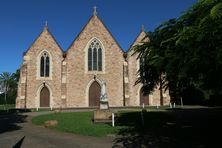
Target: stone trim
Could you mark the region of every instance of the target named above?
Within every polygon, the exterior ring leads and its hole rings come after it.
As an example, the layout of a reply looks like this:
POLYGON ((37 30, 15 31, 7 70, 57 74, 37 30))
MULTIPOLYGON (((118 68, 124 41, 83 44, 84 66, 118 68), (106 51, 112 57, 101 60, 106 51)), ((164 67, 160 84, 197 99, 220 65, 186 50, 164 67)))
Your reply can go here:
POLYGON ((153 104, 153 95, 151 94, 149 94, 149 105, 152 106, 153 104))
POLYGON ((24 55, 23 60, 25 61, 29 61, 30 59, 31 58, 27 55, 24 55))
POLYGON ((96 37, 92 37, 88 42, 85 47, 84 49, 85 53, 85 73, 88 74, 105 74, 105 60, 106 62, 105 57, 105 48, 102 42, 96 37), (88 71, 88 50, 89 46, 94 39, 98 40, 100 42, 102 49, 102 71, 88 71))
MULTIPOLYGON (((36 99, 35 104, 36 108, 40 108, 40 93, 42 89, 44 86, 42 83, 38 88, 36 94, 35 101, 36 99)), ((53 108, 53 94, 52 96, 53 93, 51 88, 46 82, 45 85, 49 90, 50 96, 50 108, 53 108)))
POLYGON ((125 77, 124 80, 125 83, 129 83, 129 78, 127 77, 125 77))
POLYGON ((26 78, 22 76, 21 77, 21 82, 22 84, 26 83, 26 78))
POLYGON ((131 97, 127 94, 126 93, 125 98, 129 98, 131 97))
POLYGON ((20 96, 20 99, 25 99, 25 96, 20 96))
POLYGON ((99 83, 100 87, 103 87, 101 86, 102 82, 100 79, 96 78, 97 79, 91 79, 88 83, 86 87, 86 89, 85 93, 86 91, 85 96, 85 103, 87 106, 88 108, 89 106, 89 89, 93 82, 95 81, 99 83))
POLYGON ((63 94, 61 98, 63 99, 66 99, 66 96, 64 95, 63 94))
POLYGON ((37 64, 36 71, 36 80, 52 80, 52 69, 53 71, 52 57, 51 53, 46 49, 42 49, 44 50, 40 51, 37 57, 36 63, 37 61, 36 66, 37 64), (50 60, 50 70, 49 77, 40 77, 40 62, 41 56, 43 52, 47 52, 49 56, 50 60))
POLYGON ((124 61, 124 66, 128 66, 128 62, 124 61))
POLYGON ((66 83, 66 76, 62 76, 62 83, 66 83))
POLYGON ((66 65, 67 64, 65 60, 64 62, 63 60, 62 65, 66 65))
POLYGON ((140 105, 140 90, 141 90, 143 86, 144 85, 140 84, 137 90, 137 95, 136 93, 137 99, 137 103, 136 103, 139 107, 140 105))
POLYGON ((140 59, 136 59, 136 65, 137 73, 139 71, 140 67, 140 59))

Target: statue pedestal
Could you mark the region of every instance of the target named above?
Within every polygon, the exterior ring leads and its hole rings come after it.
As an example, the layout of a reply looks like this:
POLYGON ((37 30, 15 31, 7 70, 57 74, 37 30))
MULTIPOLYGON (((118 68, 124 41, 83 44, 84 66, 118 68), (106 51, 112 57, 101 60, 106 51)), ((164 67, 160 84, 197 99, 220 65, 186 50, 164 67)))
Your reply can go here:
POLYGON ((101 110, 108 109, 109 108, 108 104, 108 100, 104 100, 102 101, 101 99, 100 104, 100 108, 101 110))
POLYGON ((101 110, 100 108, 99 110, 95 110, 94 113, 93 119, 94 123, 111 123, 112 121, 112 111, 107 109, 108 110, 103 109, 101 110))
POLYGON ((100 102, 100 106, 99 110, 94 111, 94 115, 93 119, 94 123, 107 123, 112 122, 112 112, 107 108, 109 108, 108 104, 108 100, 101 100, 100 102))

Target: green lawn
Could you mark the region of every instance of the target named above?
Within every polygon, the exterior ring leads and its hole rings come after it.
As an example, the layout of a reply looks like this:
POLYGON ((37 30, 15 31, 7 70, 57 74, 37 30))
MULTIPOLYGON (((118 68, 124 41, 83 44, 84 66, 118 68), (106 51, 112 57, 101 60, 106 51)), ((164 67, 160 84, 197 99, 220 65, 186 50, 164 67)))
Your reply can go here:
POLYGON ((118 132, 121 127, 117 126, 118 127, 113 127, 109 124, 105 124, 99 123, 101 124, 95 124, 92 122, 93 112, 68 112, 66 113, 59 113, 44 115, 38 116, 33 118, 32 121, 35 124, 39 125, 43 125, 44 123, 44 121, 51 120, 56 120, 58 121, 58 125, 54 127, 50 127, 50 128, 62 131, 74 133, 83 135, 94 136, 104 136, 110 134, 114 134, 118 132))
POLYGON ((48 111, 52 111, 51 108, 39 108, 38 107, 38 111, 37 110, 36 108, 32 108, 34 109, 31 109, 31 112, 43 112, 48 111))
POLYGON ((38 116, 33 118, 32 121, 35 124, 39 125, 43 125, 44 121, 49 120, 57 120, 59 124, 55 127, 51 127, 52 129, 84 135, 97 136, 105 136, 111 134, 119 135, 115 139, 114 147, 122 144, 126 147, 141 147, 141 145, 148 147, 183 147, 181 148, 190 147, 217 147, 221 147, 221 137, 216 135, 220 135, 222 130, 222 108, 191 108, 189 109, 166 109, 164 112, 160 111, 143 112, 143 114, 138 110, 124 110, 120 111, 119 110, 115 128, 108 124, 94 124, 91 120, 94 112, 74 112, 64 113, 64 112, 38 116))
POLYGON ((1 104, 0 106, 0 110, 10 109, 14 109, 15 108, 15 104, 9 104, 5 105, 1 104))
MULTIPOLYGON (((141 118, 141 109, 137 108, 133 108, 135 109, 131 109, 121 110, 117 112, 118 117, 115 124, 117 126, 113 127, 112 128, 111 123, 99 123, 95 124, 92 122, 93 112, 66 112, 54 113, 45 115, 41 115, 33 118, 32 122, 37 125, 44 125, 44 122, 48 120, 56 120, 58 121, 58 125, 54 127, 50 127, 48 128, 55 129, 61 131, 74 133, 82 135, 95 136, 105 136, 111 134, 118 134, 122 131, 126 129, 131 129, 133 124, 133 128, 135 127, 140 131, 141 131, 147 128, 146 127, 142 129, 141 129, 143 124, 141 118)), ((156 125, 159 120, 159 118, 158 118, 154 120, 151 118, 155 118, 155 116, 160 116, 157 112, 157 114, 153 114, 147 116, 147 112, 143 114, 144 118, 144 125, 147 122, 152 125, 156 125)), ((169 117, 165 115, 160 117, 162 121, 163 120, 169 117)), ((153 107, 148 109, 148 110, 157 111, 159 110, 153 107)))

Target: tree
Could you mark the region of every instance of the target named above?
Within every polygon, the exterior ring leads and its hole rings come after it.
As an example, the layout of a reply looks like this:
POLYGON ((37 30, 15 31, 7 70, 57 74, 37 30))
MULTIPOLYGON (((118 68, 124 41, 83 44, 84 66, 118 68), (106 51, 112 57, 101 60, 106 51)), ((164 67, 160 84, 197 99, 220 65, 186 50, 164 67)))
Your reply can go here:
POLYGON ((7 92, 9 91, 10 87, 10 85, 12 82, 13 81, 12 74, 8 72, 2 72, 4 73, 0 74, 0 82, 3 87, 4 96, 6 97, 4 97, 5 101, 5 105, 7 105, 7 92))
POLYGON ((153 89, 156 84, 163 83, 163 87, 169 88, 171 97, 175 99, 181 97, 186 90, 194 87, 203 90, 206 94, 213 95, 222 94, 222 78, 220 78, 222 74, 222 2, 219 0, 202 0, 194 5, 181 16, 175 19, 171 19, 163 23, 152 32, 147 33, 146 38, 150 38, 150 42, 145 42, 141 45, 138 45, 133 48, 139 54, 139 58, 143 58, 145 62, 144 66, 139 71, 141 75, 138 81, 144 83, 147 87, 149 91, 153 89), (165 79, 161 79, 163 75, 165 79))
POLYGON ((1 83, 0 84, 0 96, 3 92, 3 87, 1 83))
POLYGON ((2 104, 6 104, 4 103, 6 102, 1 100, 6 100, 7 104, 15 104, 15 99, 17 95, 17 91, 20 72, 19 68, 17 71, 16 69, 16 72, 11 74, 7 72, 5 72, 9 74, 4 74, 2 73, 0 76, 1 78, 3 74, 4 76, 4 79, 1 79, 0 77, 0 92, 3 94, 0 94, 0 103, 2 104), (5 79, 5 75, 10 75, 10 78, 7 84, 8 84, 8 85, 7 93, 5 95, 4 91, 5 93, 5 86, 3 84, 4 81, 3 80, 5 79), (7 98, 7 99, 4 98, 8 97, 7 98))

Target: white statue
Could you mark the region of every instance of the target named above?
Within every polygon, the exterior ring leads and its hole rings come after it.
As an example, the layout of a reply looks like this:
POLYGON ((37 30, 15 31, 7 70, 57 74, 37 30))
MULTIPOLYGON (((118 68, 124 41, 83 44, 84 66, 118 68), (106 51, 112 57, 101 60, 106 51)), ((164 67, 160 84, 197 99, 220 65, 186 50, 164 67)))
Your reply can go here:
POLYGON ((102 81, 101 93, 100 97, 100 101, 107 101, 107 95, 106 86, 106 82, 104 81, 102 81))

